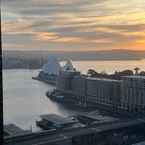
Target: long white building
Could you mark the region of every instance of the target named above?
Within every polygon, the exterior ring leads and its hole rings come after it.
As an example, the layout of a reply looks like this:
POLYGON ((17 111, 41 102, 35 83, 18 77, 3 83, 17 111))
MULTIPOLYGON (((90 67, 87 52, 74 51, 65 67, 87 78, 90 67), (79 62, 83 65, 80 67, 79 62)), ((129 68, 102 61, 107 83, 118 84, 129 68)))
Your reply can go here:
POLYGON ((43 65, 42 70, 45 74, 52 75, 58 75, 61 69, 61 67, 59 63, 59 62, 56 57, 52 56, 49 56, 48 58, 48 62, 47 63, 43 65))
POLYGON ((119 80, 108 79, 102 78, 94 78, 88 77, 87 80, 87 96, 88 102, 97 103, 103 105, 117 108, 120 103, 120 98, 121 90, 120 92, 121 81, 119 80))
POLYGON ((110 106, 110 108, 117 108, 120 103, 120 97, 121 91, 120 93, 121 83, 123 81, 117 80, 98 78, 93 78, 85 76, 76 71, 61 71, 57 80, 57 84, 56 89, 64 94, 65 93, 67 98, 68 97, 72 96, 74 97, 82 104, 86 105, 89 103, 98 105, 97 104, 108 106, 110 106))
POLYGON ((56 89, 57 90, 61 93, 65 94, 66 97, 71 97, 71 96, 77 100, 78 100, 79 104, 82 104, 87 105, 91 103, 93 105, 103 105, 110 108, 118 111, 137 112, 145 112, 145 76, 139 76, 135 75, 131 76, 123 76, 121 80, 117 80, 104 78, 94 78, 83 75, 80 72, 76 71, 70 61, 67 61, 66 65, 61 70, 57 78, 56 89))
POLYGON ((141 112, 145 110, 145 76, 126 76, 122 78, 123 80, 122 84, 122 88, 121 93, 122 91, 121 100, 122 109, 124 109, 131 112, 141 112))

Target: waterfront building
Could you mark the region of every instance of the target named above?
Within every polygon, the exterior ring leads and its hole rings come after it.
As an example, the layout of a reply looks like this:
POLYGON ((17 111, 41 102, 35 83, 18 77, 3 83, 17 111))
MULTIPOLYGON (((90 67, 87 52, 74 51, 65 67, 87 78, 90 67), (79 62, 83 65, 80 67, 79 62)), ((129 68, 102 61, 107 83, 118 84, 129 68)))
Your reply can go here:
POLYGON ((49 84, 56 85, 58 75, 59 76, 61 77, 61 74, 59 73, 66 72, 76 72, 76 70, 71 61, 72 60, 67 59, 64 65, 62 67, 60 64, 58 60, 54 56, 50 56, 49 58, 48 56, 48 62, 45 64, 43 66, 37 77, 31 77, 34 79, 42 81, 49 84))
POLYGON ((56 86, 57 90, 61 90, 59 91, 65 92, 72 91, 72 80, 75 76, 79 75, 80 77, 80 72, 72 70, 69 70, 65 71, 60 71, 59 76, 57 78, 56 86))
POLYGON ((121 94, 120 90, 121 82, 123 81, 107 79, 99 78, 93 78, 80 74, 80 72, 74 71, 61 71, 59 76, 58 76, 56 89, 64 95, 68 97, 72 97, 78 100, 78 104, 82 104, 82 105, 86 106, 90 104, 94 104, 95 106, 98 104, 106 106, 111 106, 111 108, 117 108, 120 104, 120 94, 121 94))
POLYGON ((61 68, 58 60, 56 60, 58 59, 52 56, 49 56, 48 58, 48 62, 47 63, 43 65, 42 70, 43 73, 50 75, 58 75, 60 71, 61 68))
POLYGON ((120 95, 121 91, 120 88, 122 81, 109 79, 101 78, 93 78, 89 77, 85 79, 87 79, 87 102, 95 103, 98 104, 108 106, 113 109, 117 109, 117 108, 120 104, 120 95))
POLYGON ((55 76, 59 75, 60 71, 75 71, 75 69, 71 61, 72 60, 67 59, 65 64, 62 66, 60 64, 56 57, 52 56, 48 57, 48 62, 45 64, 43 66, 41 71, 45 74, 50 75, 57 75, 55 76))
POLYGON ((66 65, 62 66, 61 70, 64 71, 75 71, 76 70, 72 63, 70 59, 67 59, 65 64, 66 65))
POLYGON ((60 94, 64 96, 66 98, 72 98, 80 104, 86 106, 90 106, 103 107, 103 105, 106 109, 110 109, 113 111, 120 111, 118 110, 133 112, 144 112, 145 110, 145 77, 136 75, 130 76, 123 76, 121 80, 117 80, 105 78, 95 78, 80 74, 80 72, 79 72, 74 69, 66 69, 61 71, 57 79, 57 83, 56 90, 60 92, 60 94))
POLYGON ((86 77, 82 75, 79 75, 75 76, 72 80, 72 90, 73 94, 78 101, 79 104, 85 105, 86 103, 87 94, 86 91, 87 91, 86 88, 86 77))
POLYGON ((58 60, 53 56, 49 57, 48 58, 48 62, 45 64, 43 66, 37 77, 31 77, 36 80, 42 81, 49 84, 56 85, 56 77, 58 76, 61 69, 61 67, 58 60))
POLYGON ((107 106, 112 106, 113 108, 117 108, 120 104, 120 91, 121 81, 108 79, 98 78, 93 78, 81 75, 77 75, 79 76, 75 76, 72 80, 72 91, 73 93, 80 102, 82 104, 87 105, 88 103, 95 104, 93 105, 99 104, 107 106))
POLYGON ((135 112, 140 112, 145 111, 145 76, 139 76, 133 75, 135 76, 126 76, 122 78, 123 80, 122 86, 122 90, 121 93, 122 91, 121 101, 122 109, 124 109, 128 111, 135 112))

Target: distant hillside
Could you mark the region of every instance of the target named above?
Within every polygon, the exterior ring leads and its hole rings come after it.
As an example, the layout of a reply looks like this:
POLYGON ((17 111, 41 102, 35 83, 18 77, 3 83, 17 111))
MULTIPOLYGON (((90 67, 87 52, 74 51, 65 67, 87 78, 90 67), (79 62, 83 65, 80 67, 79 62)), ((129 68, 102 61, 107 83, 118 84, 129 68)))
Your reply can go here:
POLYGON ((58 58, 59 60, 63 60, 67 58, 69 58, 73 60, 73 61, 86 60, 137 60, 144 59, 145 57, 145 51, 137 51, 119 50, 113 50, 109 51, 102 51, 84 52, 63 52, 65 51, 60 52, 50 51, 3 51, 3 68, 33 68, 31 69, 39 68, 47 61, 47 57, 50 56, 54 56, 58 58))

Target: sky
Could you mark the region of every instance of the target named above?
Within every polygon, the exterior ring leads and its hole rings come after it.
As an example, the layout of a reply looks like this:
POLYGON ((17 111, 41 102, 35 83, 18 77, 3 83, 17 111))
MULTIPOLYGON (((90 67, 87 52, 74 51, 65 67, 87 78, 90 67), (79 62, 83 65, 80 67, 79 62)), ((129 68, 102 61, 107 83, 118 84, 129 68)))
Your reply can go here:
POLYGON ((63 51, 91 51, 119 49, 126 49, 139 51, 141 50, 145 50, 145 0, 79 0, 2 0, 1 8, 2 20, 2 45, 4 50, 40 50, 63 51))

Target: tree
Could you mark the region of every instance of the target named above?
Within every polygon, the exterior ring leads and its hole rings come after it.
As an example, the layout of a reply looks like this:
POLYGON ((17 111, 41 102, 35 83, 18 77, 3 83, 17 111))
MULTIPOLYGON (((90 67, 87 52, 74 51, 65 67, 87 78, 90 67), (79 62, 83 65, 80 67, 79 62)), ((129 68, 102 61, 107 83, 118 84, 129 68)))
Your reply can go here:
POLYGON ((141 76, 145 76, 145 71, 141 71, 140 74, 141 76))
POLYGON ((98 73, 94 70, 93 69, 89 69, 87 73, 89 76, 93 77, 97 76, 98 73))
POLYGON ((133 69, 135 70, 135 75, 138 75, 138 71, 141 69, 137 67, 133 69))
POLYGON ((126 76, 133 75, 133 71, 131 70, 125 70, 121 72, 119 72, 120 77, 121 76, 126 76))

